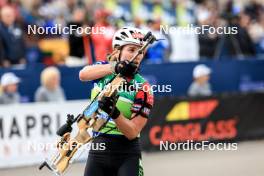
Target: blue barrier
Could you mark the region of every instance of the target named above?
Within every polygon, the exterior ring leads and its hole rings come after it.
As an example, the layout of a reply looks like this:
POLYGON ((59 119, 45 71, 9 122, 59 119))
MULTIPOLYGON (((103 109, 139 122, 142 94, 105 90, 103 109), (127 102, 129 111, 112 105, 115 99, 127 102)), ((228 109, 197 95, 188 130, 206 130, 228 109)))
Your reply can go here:
MULTIPOLYGON (((172 92, 158 93, 154 93, 158 96, 169 96, 174 95, 178 96, 182 95, 186 95, 187 90, 192 81, 192 70, 195 65, 203 63, 212 68, 211 82, 214 93, 231 92, 237 92, 241 90, 241 88, 245 82, 250 83, 251 87, 255 85, 264 86, 264 60, 253 60, 233 60, 211 61, 197 62, 175 63, 153 64, 143 64, 141 71, 143 76, 148 79, 151 84, 164 85, 171 85, 172 92)), ((81 67, 77 67, 71 68, 63 66, 59 66, 62 77, 62 86, 64 89, 68 100, 77 99, 86 99, 90 97, 90 90, 92 86, 92 82, 80 82, 78 76, 81 67)), ((25 69, 0 69, 0 75, 7 71, 11 71, 13 72, 22 79, 19 90, 21 94, 28 97, 29 101, 33 101, 34 93, 40 84, 40 73, 44 66, 44 65, 28 65, 25 69)))

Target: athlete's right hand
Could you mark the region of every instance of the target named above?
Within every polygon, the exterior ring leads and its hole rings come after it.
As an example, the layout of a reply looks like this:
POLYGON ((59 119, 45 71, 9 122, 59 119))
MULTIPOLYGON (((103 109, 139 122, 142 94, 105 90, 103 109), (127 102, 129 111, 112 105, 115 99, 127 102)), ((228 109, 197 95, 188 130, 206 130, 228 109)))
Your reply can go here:
POLYGON ((120 73, 122 76, 127 77, 132 77, 136 74, 137 70, 137 65, 135 63, 131 62, 130 62, 127 60, 118 62, 117 63, 115 66, 115 71, 118 75, 120 73))
POLYGON ((118 118, 120 114, 120 112, 115 105, 113 98, 109 97, 103 97, 99 102, 99 108, 104 111, 108 114, 111 115, 111 118, 114 119, 118 118))

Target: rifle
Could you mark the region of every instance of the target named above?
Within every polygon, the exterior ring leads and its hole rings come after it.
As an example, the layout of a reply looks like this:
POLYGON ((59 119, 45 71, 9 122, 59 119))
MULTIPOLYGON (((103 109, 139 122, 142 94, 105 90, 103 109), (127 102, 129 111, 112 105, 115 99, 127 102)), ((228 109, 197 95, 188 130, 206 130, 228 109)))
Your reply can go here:
MULTIPOLYGON (((99 136, 91 136, 87 130, 91 129, 95 132, 99 132, 106 124, 110 119, 112 112, 108 115, 104 112, 98 107, 98 102, 104 97, 113 97, 116 103, 118 98, 117 93, 118 89, 126 82, 126 79, 122 77, 122 75, 118 74, 110 80, 106 85, 104 89, 99 93, 96 96, 89 104, 82 113, 75 117, 72 115, 68 114, 66 124, 63 125, 58 129, 56 134, 61 137, 59 141, 56 146, 58 150, 51 160, 46 159, 39 167, 40 171, 45 166, 55 174, 59 176, 63 175, 68 167, 71 162, 74 155, 81 146, 86 144, 94 139, 99 136), (72 124, 77 123, 78 128, 78 132, 76 136, 72 138, 71 136, 72 128, 72 124)), ((131 59, 130 62, 133 62, 136 57, 144 52, 148 45, 152 43, 157 40, 153 34, 149 32, 144 36, 143 40, 145 43, 137 52, 131 59)), ((106 132, 107 134, 111 129, 106 132)))

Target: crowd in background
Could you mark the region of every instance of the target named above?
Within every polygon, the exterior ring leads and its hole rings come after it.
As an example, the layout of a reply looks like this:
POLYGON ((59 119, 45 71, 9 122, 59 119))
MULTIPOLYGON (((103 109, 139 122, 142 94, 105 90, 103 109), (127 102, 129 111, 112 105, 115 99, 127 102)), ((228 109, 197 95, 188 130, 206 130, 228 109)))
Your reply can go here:
MULTIPOLYGON (((34 102, 62 102, 66 100, 66 97, 63 89, 60 84, 61 84, 61 75, 59 69, 53 66, 49 66, 42 70, 41 74, 40 75, 40 80, 41 84, 40 85, 36 90, 34 94, 34 102)), ((19 92, 19 85, 21 81, 21 78, 20 78, 13 73, 11 72, 7 72, 2 75, 0 81, 1 88, 0 93, 0 105, 3 104, 15 104, 23 102, 29 102, 28 97, 26 96, 21 96, 19 92)))
MULTIPOLYGON (((33 65, 39 62, 48 66, 57 65, 78 66, 107 60, 107 55, 112 52, 112 38, 116 30, 124 26, 134 26, 153 33, 160 40, 152 45, 146 54, 145 63, 156 64, 168 62, 182 62, 215 59, 231 59, 264 58, 264 4, 262 0, 238 1, 226 0, 222 1, 218 0, 135 0, 131 1, 125 0, 0 0, 0 67, 8 68, 14 65, 33 65), (195 27, 206 25, 210 27, 236 27, 238 34, 220 34, 207 32, 198 35, 191 33, 167 33, 160 27, 186 27, 191 25, 195 27), (70 34, 46 32, 42 34, 29 32, 29 26, 50 28, 58 26, 65 27, 74 26, 83 28, 92 27, 96 29, 103 27, 105 32, 101 33, 96 30, 89 34, 79 34, 75 32, 70 34)), ((54 66, 43 71, 41 75, 41 85, 35 92, 35 101, 62 101, 66 99, 64 92, 60 85, 60 74, 54 66)), ((18 92, 19 78, 12 73, 5 73, 1 78, 0 104, 7 104, 15 102, 21 102, 21 98, 18 92)), ((212 94, 209 83, 210 69, 203 66, 198 68, 198 73, 204 73, 197 78, 194 73, 194 81, 189 88, 188 95, 201 94, 212 94)))
POLYGON ((219 59, 227 57, 238 58, 255 57, 262 57, 264 52, 264 7, 261 1, 253 0, 249 1, 189 0, 135 0, 131 1, 125 0, 0 0, 1 15, 0 32, 0 59, 2 67, 8 67, 14 64, 37 63, 43 63, 49 65, 57 64, 76 65, 80 65, 106 59, 107 54, 111 53, 111 40, 114 33, 118 28, 125 26, 133 26, 152 31, 157 37, 166 40, 161 40, 152 46, 147 53, 145 62, 152 63, 187 61, 193 61, 203 59, 219 59), (208 25, 213 27, 226 26, 234 26, 238 28, 238 33, 234 35, 225 35, 206 33, 198 35, 178 35, 161 32, 160 25, 170 26, 184 27, 191 24, 195 26, 208 25), (74 33, 70 35, 59 34, 55 35, 50 33, 42 34, 33 34, 28 32, 28 25, 43 27, 52 27, 58 24, 65 26, 74 25, 78 27, 105 27, 106 33, 102 34, 78 35, 74 33))

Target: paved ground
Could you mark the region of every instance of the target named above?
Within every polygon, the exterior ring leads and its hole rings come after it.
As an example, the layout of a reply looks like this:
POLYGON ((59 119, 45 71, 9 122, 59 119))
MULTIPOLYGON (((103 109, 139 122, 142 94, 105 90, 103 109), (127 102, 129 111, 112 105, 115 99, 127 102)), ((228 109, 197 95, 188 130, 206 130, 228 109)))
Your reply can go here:
MULTIPOLYGON (((259 141, 244 142, 238 144, 238 151, 177 151, 171 152, 149 153, 143 153, 143 161, 145 172, 145 176, 264 176, 264 139, 259 141)), ((32 167, 9 169, 4 170, 0 170, 0 176, 50 176, 52 175, 49 171, 45 169, 41 172, 37 170, 37 166, 32 166, 32 167)), ((82 176, 84 168, 85 163, 80 163, 78 164, 74 164, 66 175, 69 176, 82 176)))

